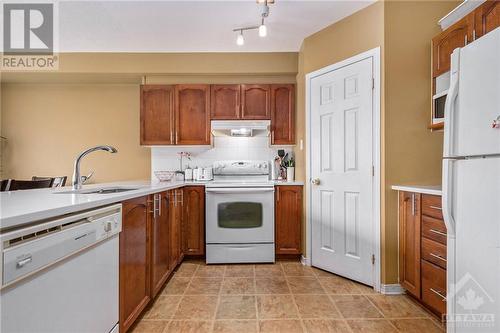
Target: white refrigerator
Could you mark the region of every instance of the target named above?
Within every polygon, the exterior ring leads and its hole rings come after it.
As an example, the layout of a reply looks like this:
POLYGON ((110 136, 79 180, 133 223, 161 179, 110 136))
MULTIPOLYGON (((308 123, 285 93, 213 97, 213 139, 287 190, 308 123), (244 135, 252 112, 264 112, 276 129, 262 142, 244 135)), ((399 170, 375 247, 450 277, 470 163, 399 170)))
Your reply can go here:
POLYGON ((464 47, 454 51, 452 55, 451 80, 445 107, 444 151, 443 160, 443 215, 448 230, 447 295, 447 332, 460 333, 500 332, 500 27, 493 31, 464 47))

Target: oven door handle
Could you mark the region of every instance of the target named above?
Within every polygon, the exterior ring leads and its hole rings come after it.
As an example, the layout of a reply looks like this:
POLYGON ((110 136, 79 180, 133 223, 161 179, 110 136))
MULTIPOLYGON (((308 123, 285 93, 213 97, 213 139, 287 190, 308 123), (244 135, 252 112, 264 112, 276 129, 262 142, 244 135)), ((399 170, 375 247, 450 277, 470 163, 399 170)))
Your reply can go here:
POLYGON ((259 193, 270 192, 274 192, 274 188, 206 188, 206 193, 220 194, 247 193, 259 193))

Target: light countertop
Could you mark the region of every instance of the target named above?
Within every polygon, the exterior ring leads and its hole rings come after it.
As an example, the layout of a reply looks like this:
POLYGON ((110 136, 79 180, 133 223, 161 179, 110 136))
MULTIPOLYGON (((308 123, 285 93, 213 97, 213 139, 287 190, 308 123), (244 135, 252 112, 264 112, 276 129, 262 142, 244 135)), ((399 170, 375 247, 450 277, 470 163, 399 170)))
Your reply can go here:
POLYGON ((393 185, 392 188, 394 190, 419 193, 426 194, 442 196, 442 186, 440 185, 393 185))
MULTIPOLYGON (((104 194, 86 194, 82 193, 74 194, 58 194, 55 192, 62 192, 71 190, 70 187, 51 189, 42 189, 26 190, 6 192, 0 192, 0 230, 8 229, 46 219, 90 209, 119 202, 133 198, 181 187, 188 185, 204 185, 208 182, 190 181, 156 182, 148 181, 129 181, 127 182, 121 182, 87 185, 82 188, 85 190, 94 188, 113 187, 134 188, 134 190, 116 193, 104 194)), ((303 182, 277 182, 276 180, 275 185, 303 185, 303 182)))

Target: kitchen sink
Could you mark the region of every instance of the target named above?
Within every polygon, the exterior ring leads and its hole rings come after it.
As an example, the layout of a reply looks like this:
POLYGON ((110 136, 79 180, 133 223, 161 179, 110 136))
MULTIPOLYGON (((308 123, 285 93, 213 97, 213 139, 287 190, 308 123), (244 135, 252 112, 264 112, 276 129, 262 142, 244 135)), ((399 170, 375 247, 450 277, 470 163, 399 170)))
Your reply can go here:
POLYGON ((110 194, 124 192, 139 189, 137 188, 136 188, 114 187, 110 187, 106 188, 85 189, 77 190, 71 190, 67 191, 53 192, 56 194, 110 194))

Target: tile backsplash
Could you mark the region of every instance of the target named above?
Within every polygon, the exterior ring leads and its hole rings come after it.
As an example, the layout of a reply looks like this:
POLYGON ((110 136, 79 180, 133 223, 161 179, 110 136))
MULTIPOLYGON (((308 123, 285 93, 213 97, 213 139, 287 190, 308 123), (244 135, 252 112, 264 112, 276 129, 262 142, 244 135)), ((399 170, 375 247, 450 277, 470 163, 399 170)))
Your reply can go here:
POLYGON ((277 154, 277 149, 284 149, 291 155, 292 147, 269 147, 269 137, 243 137, 239 138, 231 137, 213 137, 213 147, 179 147, 173 146, 151 147, 151 156, 152 180, 157 180, 154 175, 154 171, 167 170, 179 170, 180 166, 178 153, 183 151, 190 152, 192 156, 190 161, 184 158, 183 168, 184 170, 188 164, 191 168, 196 167, 208 167, 212 165, 214 161, 225 160, 266 160, 271 162, 277 154))

